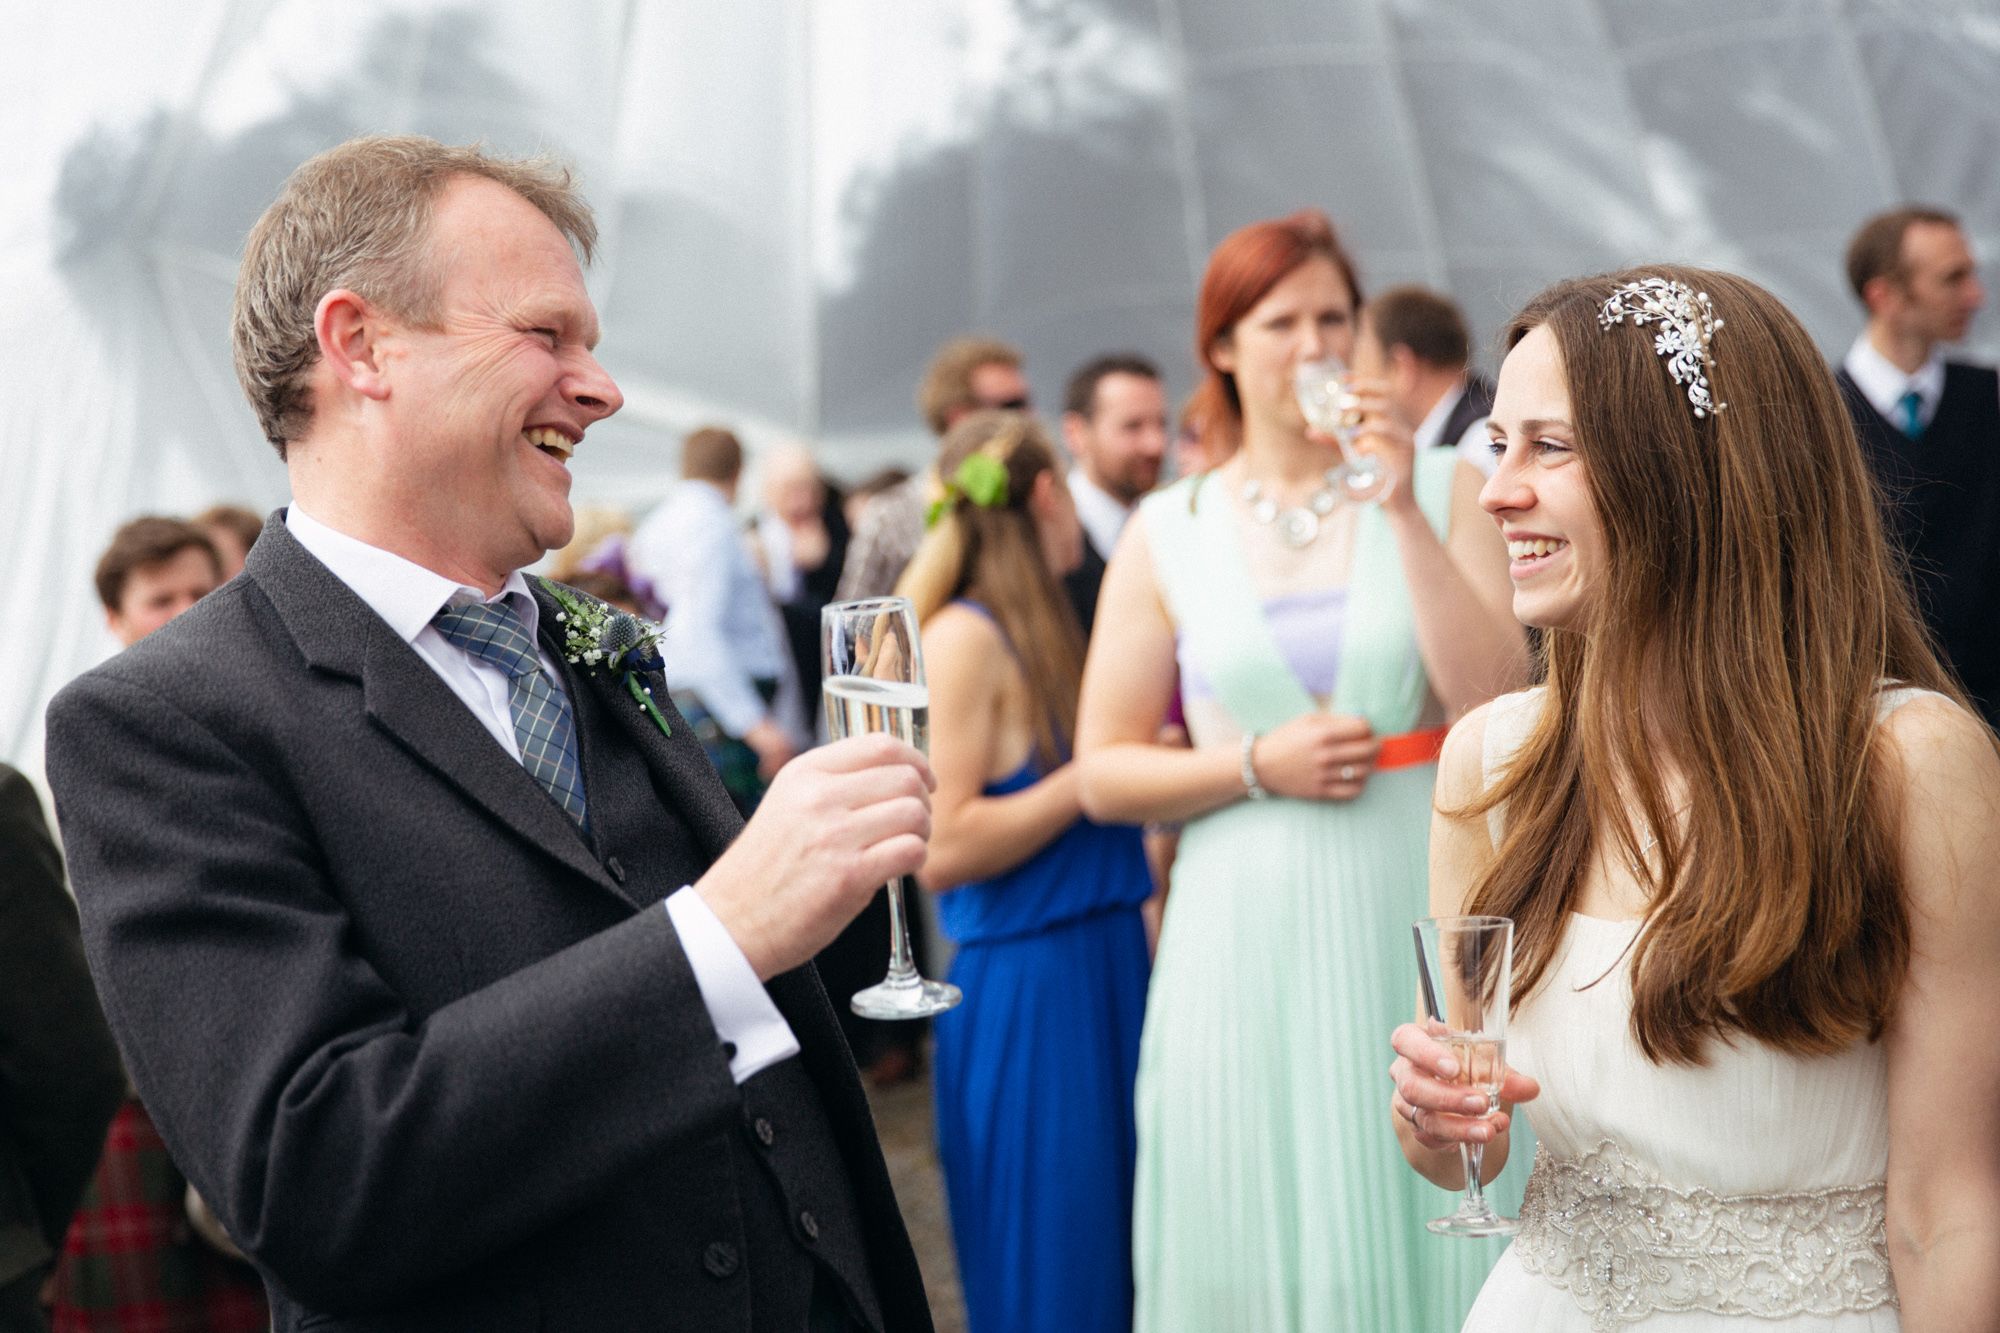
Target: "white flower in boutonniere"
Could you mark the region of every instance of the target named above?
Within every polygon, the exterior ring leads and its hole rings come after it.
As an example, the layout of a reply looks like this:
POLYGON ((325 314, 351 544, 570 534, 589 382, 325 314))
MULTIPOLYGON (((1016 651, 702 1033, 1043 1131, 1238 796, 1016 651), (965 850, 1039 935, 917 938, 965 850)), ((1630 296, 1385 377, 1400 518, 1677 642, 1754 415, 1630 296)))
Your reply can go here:
POLYGON ((650 689, 638 678, 641 672, 663 671, 664 665, 658 646, 664 628, 553 581, 542 577, 538 581, 562 609, 557 616, 563 630, 563 654, 566 661, 586 669, 603 668, 621 680, 640 708, 650 716, 665 736, 672 736, 669 724, 653 702, 650 689))

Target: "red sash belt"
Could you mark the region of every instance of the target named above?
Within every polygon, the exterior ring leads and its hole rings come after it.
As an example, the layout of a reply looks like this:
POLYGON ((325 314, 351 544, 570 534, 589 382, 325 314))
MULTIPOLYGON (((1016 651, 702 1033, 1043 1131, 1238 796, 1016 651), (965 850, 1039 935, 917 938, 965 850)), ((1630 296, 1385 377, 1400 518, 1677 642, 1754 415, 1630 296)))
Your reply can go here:
POLYGON ((1434 763, 1439 759, 1449 728, 1441 726, 1404 733, 1383 738, 1374 767, 1380 771, 1434 763))

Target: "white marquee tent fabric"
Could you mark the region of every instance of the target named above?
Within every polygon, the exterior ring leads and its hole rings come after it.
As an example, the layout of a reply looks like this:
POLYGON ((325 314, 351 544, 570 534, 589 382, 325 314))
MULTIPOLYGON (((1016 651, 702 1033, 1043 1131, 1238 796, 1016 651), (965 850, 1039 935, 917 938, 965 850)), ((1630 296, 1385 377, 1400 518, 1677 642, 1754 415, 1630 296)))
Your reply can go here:
MULTIPOLYGON (((709 419, 737 425, 753 444, 806 439, 837 474, 924 456, 910 394, 929 350, 952 332, 987 329, 1023 345, 1040 401, 1053 405, 1067 369, 1095 351, 1132 347, 1158 358, 1177 392, 1190 387, 1192 290, 1209 247, 1234 226, 1311 203, 1329 209, 1360 256, 1365 282, 1428 281, 1459 297, 1484 347, 1511 308, 1549 279, 1653 257, 1743 270, 1781 292, 1836 355, 1857 322, 1838 270, 1844 239, 1866 213, 1911 198, 1959 210, 1982 255, 2000 254, 2000 7, 1942 0, 1009 0, 775 0, 304 4, 303 0, 88 0, 0 17, 17 80, 0 149, 10 187, 0 199, 0 375, 7 390, 0 448, 0 757, 39 772, 42 708, 60 684, 108 652, 88 571, 116 523, 138 512, 189 512, 221 498, 280 505, 285 477, 236 392, 225 315, 240 238, 293 164, 356 132, 416 132, 569 158, 598 206, 606 243, 591 279, 627 411, 594 433, 577 460, 577 500, 644 508, 666 487, 680 432, 709 419)), ((1989 316, 1971 352, 2000 351, 1989 316)))

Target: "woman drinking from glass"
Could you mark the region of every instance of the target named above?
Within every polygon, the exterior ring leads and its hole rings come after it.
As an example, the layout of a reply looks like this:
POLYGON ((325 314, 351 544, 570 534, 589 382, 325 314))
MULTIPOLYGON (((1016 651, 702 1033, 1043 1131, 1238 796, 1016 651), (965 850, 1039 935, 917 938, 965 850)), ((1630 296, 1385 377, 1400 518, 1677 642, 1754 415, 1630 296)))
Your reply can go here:
POLYGON ((1359 421, 1358 447, 1387 469, 1389 485, 1373 504, 1344 498, 1335 441, 1310 431, 1293 384, 1300 366, 1350 354, 1359 292, 1353 267, 1323 214, 1306 212, 1241 228, 1215 250, 1200 288, 1195 347, 1209 373, 1194 410, 1218 467, 1149 496, 1127 528, 1106 574, 1078 724, 1085 807, 1097 819, 1183 821, 1149 1001, 1138 1090, 1139 1163, 1134 1232, 1138 1326, 1145 1330, 1431 1330, 1458 1322, 1498 1248, 1434 1243, 1421 1227, 1437 1196, 1402 1175, 1394 1147, 1369 1127, 1381 1024, 1409 1012, 1408 970, 1384 963, 1381 948, 1424 912, 1425 847, 1435 760, 1444 722, 1527 679, 1524 635, 1508 614, 1504 549, 1475 503, 1481 477, 1442 451, 1417 458, 1408 425, 1390 417, 1379 385, 1347 384, 1359 421), (1190 747, 1155 743, 1179 673, 1190 747))

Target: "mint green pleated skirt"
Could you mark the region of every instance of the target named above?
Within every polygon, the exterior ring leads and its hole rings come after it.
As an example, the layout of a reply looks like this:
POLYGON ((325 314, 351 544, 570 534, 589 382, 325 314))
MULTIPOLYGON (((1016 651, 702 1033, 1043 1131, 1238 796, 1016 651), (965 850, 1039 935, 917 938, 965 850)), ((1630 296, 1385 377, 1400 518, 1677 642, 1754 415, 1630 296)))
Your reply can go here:
MULTIPOLYGON (((1422 1224, 1456 1206, 1455 1197, 1416 1176, 1402 1158, 1390 1121, 1389 1034, 1415 1012, 1416 980, 1410 923, 1428 913, 1426 874, 1433 766, 1378 773, 1355 803, 1242 802, 1187 825, 1182 839, 1148 1001, 1137 1087, 1138 1154, 1134 1233, 1137 1328, 1143 1333, 1427 1333, 1457 1330, 1505 1241, 1433 1237, 1422 1224)), ((1517 1210, 1533 1147, 1519 1116, 1514 1154, 1491 1195, 1508 1216, 1517 1210)))

